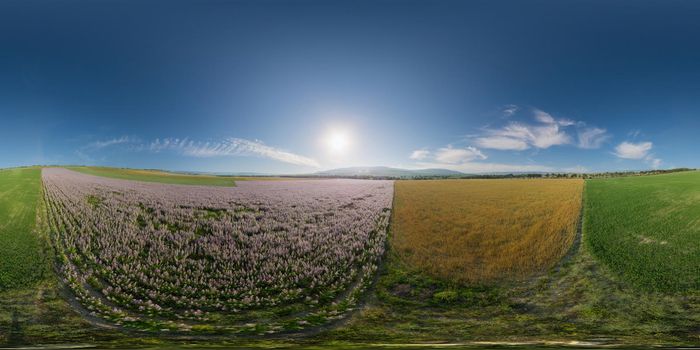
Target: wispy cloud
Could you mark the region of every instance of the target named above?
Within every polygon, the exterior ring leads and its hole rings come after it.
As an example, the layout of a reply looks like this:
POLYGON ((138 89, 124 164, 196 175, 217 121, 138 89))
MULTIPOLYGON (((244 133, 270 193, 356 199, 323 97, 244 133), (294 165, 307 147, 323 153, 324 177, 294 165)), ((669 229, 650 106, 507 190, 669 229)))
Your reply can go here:
POLYGON ((556 124, 562 126, 571 126, 576 124, 576 122, 572 120, 564 118, 559 119, 555 119, 552 115, 548 113, 538 109, 534 109, 533 112, 536 120, 542 123, 547 124, 556 124))
POLYGON ((507 105, 502 108, 502 113, 504 117, 508 118, 514 115, 519 109, 520 108, 516 105, 512 104, 508 105, 507 105))
POLYGON ((292 164, 311 167, 321 167, 315 159, 270 146, 258 140, 250 140, 239 138, 229 138, 219 141, 197 141, 186 138, 168 138, 156 139, 150 142, 142 142, 134 138, 122 137, 122 138, 93 142, 78 150, 84 155, 86 150, 96 152, 106 147, 117 145, 129 145, 128 151, 132 151, 157 153, 169 151, 186 156, 203 158, 204 157, 243 156, 254 156, 271 159, 292 164))
POLYGON ((148 150, 152 152, 160 152, 164 150, 173 150, 187 156, 198 157, 244 156, 256 156, 275 160, 292 164, 313 167, 320 167, 320 164, 314 159, 296 154, 285 150, 269 146, 258 140, 253 141, 240 138, 228 138, 224 140, 216 142, 198 142, 186 139, 167 138, 165 139, 157 139, 149 144, 148 150))
POLYGON ((556 118, 549 113, 538 109, 532 109, 532 115, 536 123, 529 123, 512 121, 504 127, 484 129, 482 134, 470 136, 477 146, 487 149, 521 151, 533 148, 544 149, 554 146, 575 144, 578 148, 588 149, 600 148, 604 142, 610 138, 606 129, 595 127, 587 127, 585 122, 577 121, 566 118, 556 118), (574 139, 570 134, 572 129, 576 130, 578 142, 574 143, 574 139))
POLYGON ((594 127, 586 127, 578 130, 578 147, 584 149, 596 149, 600 148, 603 144, 611 138, 606 129, 594 127))
POLYGON ((633 143, 625 141, 616 146, 614 154, 619 158, 628 159, 642 159, 646 157, 653 146, 652 142, 647 142, 633 143))
POLYGON ((476 144, 483 148, 501 150, 512 150, 521 151, 530 148, 529 144, 524 140, 517 138, 510 137, 498 135, 493 135, 485 137, 480 137, 475 140, 476 144))
POLYGON ((642 136, 642 131, 639 129, 632 129, 628 134, 629 137, 633 139, 635 139, 641 136, 642 136))
POLYGON ((419 150, 414 150, 409 157, 410 159, 415 160, 423 160, 429 157, 431 152, 425 149, 417 149, 419 150))
POLYGON ((479 147, 502 150, 524 150, 533 147, 544 149, 557 145, 562 145, 571 143, 571 138, 562 128, 563 125, 570 125, 568 120, 562 121, 556 120, 548 114, 543 112, 536 114, 536 119, 542 124, 536 125, 532 125, 523 123, 513 122, 502 128, 498 129, 487 129, 485 135, 476 138, 475 142, 479 147))
MULTIPOLYGON (((140 141, 136 138, 128 136, 122 136, 122 137, 103 140, 99 140, 88 143, 75 150, 75 154, 83 161, 90 163, 94 163, 96 160, 94 155, 107 148, 118 146, 122 147, 127 146, 131 148, 138 147, 140 141)), ((104 156, 99 158, 103 160, 104 156)))
POLYGON ((455 147, 451 144, 432 152, 426 149, 422 149, 414 151, 409 158, 419 161, 412 165, 417 168, 440 168, 460 171, 466 173, 497 173, 530 172, 553 172, 562 170, 551 167, 534 164, 514 164, 492 163, 482 161, 489 158, 479 149, 473 146, 461 147, 455 147))
MULTIPOLYGON (((587 168, 581 166, 569 167, 555 167, 536 164, 533 160, 528 164, 510 164, 482 162, 488 158, 480 149, 486 149, 520 151, 531 149, 546 149, 554 146, 571 145, 583 149, 597 149, 603 146, 612 137, 606 129, 588 125, 584 122, 566 118, 556 117, 551 114, 539 109, 531 109, 531 122, 516 121, 512 120, 508 122, 504 126, 483 128, 479 134, 465 136, 474 145, 455 149, 451 144, 432 152, 426 149, 415 150, 411 155, 410 159, 417 161, 416 165, 424 167, 435 167, 470 172, 589 172, 587 168)), ((507 105, 501 108, 503 116, 509 118, 520 111, 520 107, 513 105, 507 105)), ((656 161, 647 161, 654 166, 660 164, 660 160, 656 161)))
POLYGON ((100 140, 92 142, 88 144, 81 148, 83 150, 88 150, 95 151, 103 149, 111 146, 118 145, 138 143, 140 141, 135 138, 127 136, 123 136, 119 138, 114 138, 106 140, 100 140))
POLYGON ((441 148, 436 152, 435 156, 435 160, 440 163, 453 164, 460 164, 472 161, 478 159, 482 160, 487 159, 487 156, 482 153, 479 149, 470 146, 465 148, 454 148, 450 145, 446 146, 448 147, 441 148))
POLYGON ((410 159, 418 161, 429 161, 434 162, 437 164, 460 164, 470 162, 476 160, 483 160, 487 159, 487 156, 481 152, 478 148, 470 146, 462 148, 458 147, 456 148, 452 145, 448 145, 433 152, 425 148, 413 151, 409 157, 410 159))

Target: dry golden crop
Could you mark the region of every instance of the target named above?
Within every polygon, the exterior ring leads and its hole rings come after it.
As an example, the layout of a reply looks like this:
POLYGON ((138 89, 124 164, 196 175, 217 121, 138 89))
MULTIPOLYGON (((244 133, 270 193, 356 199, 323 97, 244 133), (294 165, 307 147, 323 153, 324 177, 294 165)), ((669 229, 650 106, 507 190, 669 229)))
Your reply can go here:
POLYGON ((486 283, 508 279, 518 279, 546 269, 561 259, 574 241, 580 216, 583 181, 576 179, 490 179, 486 180, 434 180, 396 181, 392 244, 402 261, 419 270, 437 277, 471 283, 486 283))

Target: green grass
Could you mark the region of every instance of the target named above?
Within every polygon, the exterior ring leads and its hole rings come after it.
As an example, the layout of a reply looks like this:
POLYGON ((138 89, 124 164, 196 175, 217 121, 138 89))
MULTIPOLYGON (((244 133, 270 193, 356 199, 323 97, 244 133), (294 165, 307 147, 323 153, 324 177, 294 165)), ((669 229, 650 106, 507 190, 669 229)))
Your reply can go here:
POLYGON ((7 346, 14 347, 28 344, 51 343, 82 343, 96 339, 107 341, 124 337, 114 331, 102 329, 91 325, 78 313, 67 302, 51 266, 52 253, 46 235, 45 221, 40 168, 15 168, 13 169, 0 169, 0 348, 7 346))
POLYGON ((91 175, 120 179, 148 182, 153 182, 170 184, 216 186, 229 187, 235 186, 235 182, 233 177, 205 175, 191 175, 172 173, 162 171, 100 167, 67 167, 68 169, 91 175))
POLYGON ((35 229, 37 207, 41 196, 41 170, 37 168, 17 168, 13 169, 0 170, 0 291, 25 286, 42 279, 46 273, 47 267, 44 241, 38 234, 35 229))
POLYGON ((677 292, 700 289, 700 171, 663 175, 590 180, 587 185, 585 219, 585 230, 588 244, 593 254, 623 278, 638 287, 656 291, 677 292))

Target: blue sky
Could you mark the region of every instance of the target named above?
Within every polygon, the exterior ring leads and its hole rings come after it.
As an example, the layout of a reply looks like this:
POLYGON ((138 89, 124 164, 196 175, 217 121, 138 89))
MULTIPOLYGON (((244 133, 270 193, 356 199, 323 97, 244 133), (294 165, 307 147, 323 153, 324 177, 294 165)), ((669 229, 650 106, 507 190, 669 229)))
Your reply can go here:
POLYGON ((699 166, 700 100, 700 1, 319 1, 0 1, 0 167, 34 164, 81 164, 225 172, 299 173, 345 166, 383 165, 409 168, 438 167, 473 172, 510 171, 595 171, 699 166))

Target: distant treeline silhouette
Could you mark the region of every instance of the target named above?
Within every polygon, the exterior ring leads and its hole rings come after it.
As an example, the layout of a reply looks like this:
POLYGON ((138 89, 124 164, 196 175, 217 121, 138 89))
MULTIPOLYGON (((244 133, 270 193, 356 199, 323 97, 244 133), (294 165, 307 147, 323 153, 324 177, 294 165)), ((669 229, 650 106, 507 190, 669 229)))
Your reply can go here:
POLYGON ((672 169, 656 170, 632 171, 602 172, 596 173, 558 173, 554 172, 550 173, 519 173, 497 174, 470 174, 442 176, 399 176, 395 177, 389 176, 380 176, 362 175, 348 176, 326 175, 297 175, 281 176, 279 177, 300 178, 341 178, 364 179, 395 179, 429 180, 444 179, 506 179, 510 178, 517 179, 540 178, 581 178, 585 179, 602 178, 655 175, 697 170, 692 168, 676 168, 672 169))

